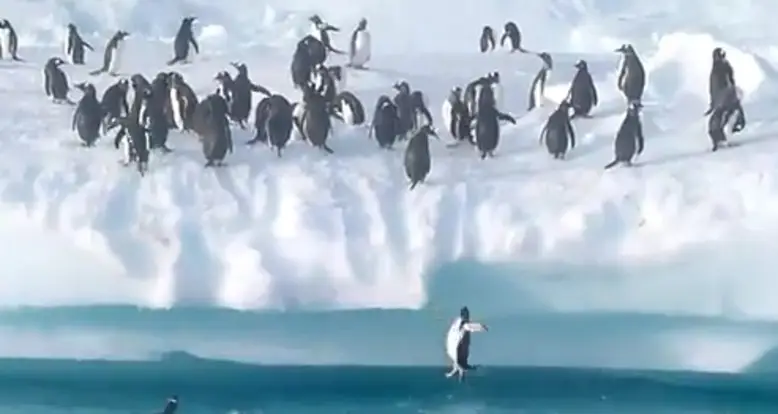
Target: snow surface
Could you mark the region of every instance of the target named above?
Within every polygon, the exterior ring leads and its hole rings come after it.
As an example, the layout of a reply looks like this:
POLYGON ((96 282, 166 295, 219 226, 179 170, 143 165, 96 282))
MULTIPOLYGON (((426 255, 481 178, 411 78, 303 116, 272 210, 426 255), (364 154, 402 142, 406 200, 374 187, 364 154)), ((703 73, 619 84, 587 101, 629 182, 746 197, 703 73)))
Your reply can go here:
MULTIPOLYGON (((778 318, 773 263, 778 207, 776 120, 771 104, 778 98, 775 5, 771 1, 658 0, 636 4, 606 0, 501 1, 395 0, 389 8, 382 0, 237 0, 223 3, 201 0, 148 1, 144 0, 0 0, 0 4, 20 35, 22 63, 1 61, 0 96, 0 243, 4 268, 0 276, 0 304, 44 306, 117 303, 156 307, 191 304, 240 308, 418 308, 426 306, 458 306, 459 299, 494 307, 559 311, 608 311, 678 313, 767 318, 778 318), (360 17, 367 17, 373 36, 373 70, 348 74, 348 88, 360 97, 370 113, 378 95, 390 92, 390 84, 402 78, 428 95, 434 117, 450 88, 495 69, 502 73, 506 109, 519 118, 516 126, 506 125, 496 159, 481 161, 472 151, 432 142, 433 168, 427 184, 409 193, 401 166, 402 145, 393 152, 380 152, 361 127, 338 126, 331 145, 336 153, 329 157, 296 140, 280 160, 268 149, 237 147, 226 169, 206 170, 194 136, 171 133, 172 155, 155 157, 145 179, 118 165, 119 154, 105 138, 96 149, 81 149, 69 125, 73 108, 53 105, 42 93, 41 68, 46 58, 61 53, 64 27, 71 20, 99 51, 88 54, 86 67, 66 67, 72 81, 93 80, 101 93, 113 79, 88 77, 87 72, 97 67, 104 43, 117 28, 128 30, 127 71, 153 76, 172 55, 171 40, 183 15, 195 15, 203 54, 179 69, 200 96, 214 90, 213 75, 236 59, 247 63, 254 81, 295 98, 288 73, 293 44, 308 30, 307 17, 314 12, 343 29, 333 40, 342 49, 360 17), (612 157, 612 141, 625 107, 615 85, 618 57, 612 50, 627 41, 635 45, 648 74, 643 120, 647 142, 640 168, 602 171, 612 157), (733 139, 745 145, 710 155, 704 117, 711 49, 724 46, 743 92, 748 129, 733 139), (587 59, 601 98, 593 119, 575 122, 579 145, 564 162, 552 160, 536 140, 544 119, 566 92, 577 59, 587 59), (526 113, 527 86, 541 64, 538 58, 499 51, 484 56, 476 52, 481 25, 491 24, 499 34, 507 18, 517 21, 529 50, 551 52, 556 64, 546 91, 551 102, 538 112, 526 113), (496 265, 448 282, 442 269, 462 259, 496 265)), ((237 142, 248 140, 252 132, 235 130, 237 142)))

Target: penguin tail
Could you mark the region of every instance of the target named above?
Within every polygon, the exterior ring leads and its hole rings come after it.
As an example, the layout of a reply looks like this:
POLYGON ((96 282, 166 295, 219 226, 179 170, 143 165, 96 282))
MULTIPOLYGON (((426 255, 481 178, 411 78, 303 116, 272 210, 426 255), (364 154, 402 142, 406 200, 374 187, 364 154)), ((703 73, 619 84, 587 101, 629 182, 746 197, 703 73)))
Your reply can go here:
POLYGON ((170 66, 179 62, 183 60, 182 58, 178 57, 174 57, 174 58, 167 62, 166 64, 169 66, 170 66))
POLYGON ((98 75, 106 71, 106 69, 105 68, 102 68, 89 72, 89 75, 94 76, 98 75))
POLYGON ((12 60, 20 62, 25 62, 25 60, 20 58, 17 56, 12 56, 12 60))
POLYGON ((611 168, 612 168, 617 165, 619 161, 618 159, 614 159, 613 161, 605 166, 604 169, 607 170, 611 168))
POLYGON ((420 182, 415 180, 413 181, 412 181, 409 187, 409 190, 414 190, 417 185, 420 182))
POLYGON ((329 154, 334 154, 334 151, 329 147, 325 144, 322 144, 321 147, 323 150, 329 154))

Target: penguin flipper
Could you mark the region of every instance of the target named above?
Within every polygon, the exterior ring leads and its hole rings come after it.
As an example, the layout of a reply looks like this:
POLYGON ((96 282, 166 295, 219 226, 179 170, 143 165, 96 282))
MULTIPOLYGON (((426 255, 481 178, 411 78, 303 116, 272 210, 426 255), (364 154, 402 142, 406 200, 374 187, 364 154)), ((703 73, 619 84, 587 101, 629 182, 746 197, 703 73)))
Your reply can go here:
POLYGON ((82 42, 85 48, 89 49, 90 51, 94 51, 94 48, 88 43, 82 40, 82 42))
POLYGON ((619 163, 619 161, 617 158, 610 163, 605 166, 604 169, 607 170, 613 167, 619 163))
POLYGON ((196 40, 193 36, 192 37, 191 35, 189 40, 193 48, 198 55, 200 52, 199 46, 196 40))

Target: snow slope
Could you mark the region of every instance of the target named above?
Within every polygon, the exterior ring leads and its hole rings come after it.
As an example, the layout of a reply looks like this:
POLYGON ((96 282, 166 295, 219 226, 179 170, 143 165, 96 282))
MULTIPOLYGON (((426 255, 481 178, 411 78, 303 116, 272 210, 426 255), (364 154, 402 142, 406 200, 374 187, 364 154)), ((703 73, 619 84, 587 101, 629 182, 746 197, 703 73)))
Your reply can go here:
MULTIPOLYGON (((638 5, 608 0, 560 0, 536 2, 396 1, 388 8, 379 0, 350 1, 276 0, 230 1, 223 6, 201 0, 1 1, 21 37, 23 63, 0 62, 0 114, 0 243, 5 270, 0 275, 0 305, 132 304, 156 307, 191 304, 261 309, 456 306, 458 298, 503 308, 574 311, 607 310, 777 318, 772 237, 778 223, 777 143, 771 138, 778 127, 770 106, 778 96, 776 26, 769 19, 776 6, 767 1, 654 1, 638 5), (72 20, 95 46, 102 45, 116 28, 130 31, 128 72, 157 73, 172 53, 170 43, 182 15, 196 15, 203 54, 181 71, 200 96, 214 90, 213 75, 235 59, 248 63, 253 79, 275 91, 294 96, 288 72, 292 44, 307 31, 306 18, 314 11, 343 29, 334 42, 344 49, 351 29, 362 15, 369 19, 374 40, 372 71, 349 74, 348 84, 368 108, 400 78, 428 94, 435 117, 448 90, 488 71, 501 71, 508 111, 520 117, 516 126, 505 126, 497 158, 481 162, 472 151, 432 142, 433 168, 427 184, 409 193, 401 167, 401 149, 382 153, 362 128, 338 126, 331 145, 337 154, 327 157, 297 140, 280 160, 265 148, 238 148, 227 169, 206 171, 194 137, 172 133, 174 154, 152 160, 150 175, 144 178, 117 165, 118 156, 106 138, 96 149, 83 150, 68 127, 72 108, 52 105, 41 91, 41 67, 46 58, 61 52, 63 26, 72 20), (615 87, 617 55, 611 51, 626 41, 635 45, 649 73, 643 120, 648 145, 638 169, 601 170, 612 158, 612 139, 623 115, 623 101, 615 87), (710 155, 704 120, 710 53, 715 46, 725 47, 745 97, 748 129, 735 138, 745 146, 710 155), (579 145, 565 162, 553 162, 536 141, 547 112, 565 95, 576 60, 587 59, 602 100, 593 119, 576 122, 579 145), (498 51, 484 56, 475 53, 481 26, 488 23, 500 31, 507 17, 520 24, 527 49, 551 52, 556 62, 547 93, 552 102, 537 112, 525 114, 527 86, 540 64, 537 58, 498 51), (496 265, 450 279, 441 269, 465 259, 496 265)), ((100 46, 85 68, 66 68, 73 82, 86 79, 99 60, 100 46)), ((235 131, 237 142, 249 139, 252 131, 235 131)), ((93 78, 101 92, 112 80, 93 78)))

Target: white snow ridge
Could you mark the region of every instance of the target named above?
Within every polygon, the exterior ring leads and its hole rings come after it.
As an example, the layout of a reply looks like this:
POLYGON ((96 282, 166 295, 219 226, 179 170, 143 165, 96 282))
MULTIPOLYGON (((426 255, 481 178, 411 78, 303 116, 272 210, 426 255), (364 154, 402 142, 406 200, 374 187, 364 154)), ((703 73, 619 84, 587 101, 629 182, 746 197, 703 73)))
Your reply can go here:
MULTIPOLYGON (((435 270, 461 260, 516 265, 510 285, 547 309, 570 311, 608 310, 778 318, 772 242, 778 220, 778 125, 773 107, 777 97, 778 27, 771 20, 777 6, 772 1, 660 0, 640 3, 580 0, 468 2, 464 0, 386 1, 238 0, 222 4, 203 0, 120 0, 46 1, 0 0, 0 5, 20 35, 22 62, 0 61, 0 225, 3 270, 0 274, 0 306, 47 306, 108 303, 158 307, 191 304, 247 309, 420 308, 429 305, 431 285, 445 286, 445 273, 435 270), (41 90, 42 67, 49 56, 61 55, 64 26, 72 21, 97 51, 88 53, 86 66, 65 66, 71 82, 94 81, 100 95, 115 79, 105 75, 90 77, 88 72, 100 66, 104 44, 117 29, 127 30, 126 74, 141 73, 151 80, 172 56, 172 40, 182 16, 194 16, 202 53, 178 68, 201 99, 215 90, 214 75, 234 61, 245 62, 254 81, 297 102, 288 71, 295 43, 308 32, 308 17, 315 13, 342 30, 332 35, 335 46, 343 51, 359 18, 367 18, 373 47, 369 70, 349 70, 347 88, 361 99, 370 119, 378 95, 393 95, 392 84, 403 79, 426 94, 442 140, 431 140, 432 170, 426 183, 409 192, 402 166, 404 142, 391 151, 380 150, 364 126, 348 127, 337 121, 329 144, 336 153, 328 155, 295 138, 280 159, 264 146, 245 147, 254 131, 232 127, 236 147, 224 168, 206 169, 196 136, 171 130, 171 155, 153 154, 146 177, 121 166, 110 135, 102 137, 95 148, 82 148, 70 126, 73 107, 53 104, 41 90), (499 70, 504 90, 504 110, 517 118, 517 125, 505 124, 494 159, 481 160, 469 146, 449 147, 439 108, 451 88, 499 70), (633 43, 648 73, 642 116, 647 148, 635 168, 602 169, 613 157, 613 140, 626 108, 616 83, 619 56, 613 51, 623 43, 633 43), (742 93, 748 123, 744 131, 729 138, 743 145, 711 154, 706 119, 711 51, 717 46, 725 49, 742 93), (573 120, 578 142, 565 160, 554 160, 538 142, 538 133, 549 114, 565 96, 579 59, 586 59, 601 98, 590 119, 573 120), (508 19, 520 26, 527 50, 551 53, 555 62, 546 89, 547 105, 527 113, 528 85, 542 63, 532 54, 511 53, 504 47, 481 55, 477 45, 482 26, 491 25, 499 37, 508 19)), ((469 294, 488 304, 491 274, 478 274, 469 294)), ((345 64, 347 56, 331 55, 328 64, 345 64)), ((501 291, 509 308, 511 294, 501 291)))

